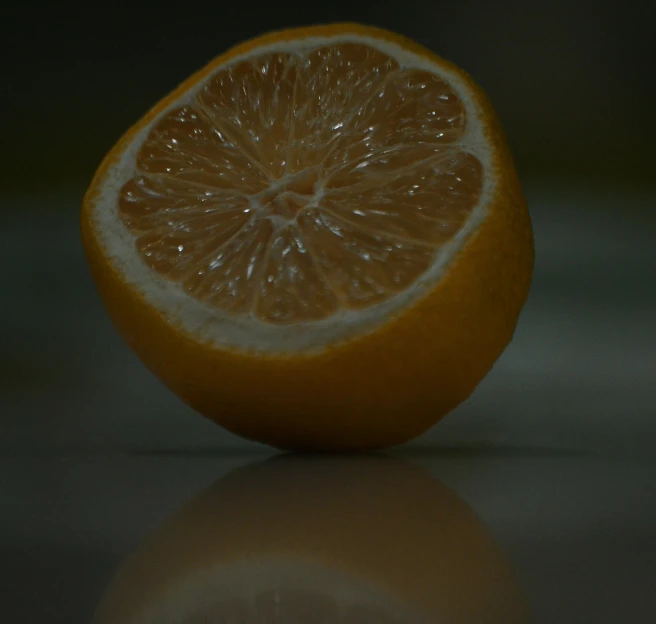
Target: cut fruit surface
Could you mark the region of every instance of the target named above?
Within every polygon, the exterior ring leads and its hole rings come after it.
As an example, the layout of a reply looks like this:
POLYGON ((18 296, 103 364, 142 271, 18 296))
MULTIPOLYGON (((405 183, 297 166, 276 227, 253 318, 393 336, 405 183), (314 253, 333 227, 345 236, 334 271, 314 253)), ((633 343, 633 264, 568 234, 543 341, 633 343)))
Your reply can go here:
MULTIPOLYGON (((321 357, 330 351, 369 353, 362 341, 405 341, 408 349, 419 336, 405 335, 410 324, 423 323, 425 332, 454 332, 453 322, 472 323, 467 315, 490 315, 480 329, 499 332, 473 370, 472 379, 488 368, 506 344, 528 289, 533 259, 530 224, 510 156, 490 104, 465 73, 413 43, 385 31, 351 24, 276 32, 237 47, 188 80, 127 133, 102 164, 84 201, 83 220, 84 243, 99 287, 115 323, 148 365, 178 393, 199 380, 180 379, 167 359, 184 355, 141 343, 157 327, 165 333, 155 339, 177 345, 206 370, 199 376, 208 382, 226 365, 241 377, 230 354, 239 355, 247 375, 259 368, 276 385, 265 361, 315 358, 323 375, 342 377, 345 367, 324 371, 321 357)), ((212 399, 203 381, 199 400, 182 397, 205 413, 205 403, 232 409, 240 402, 212 399)), ((434 343, 431 357, 451 358, 458 339, 446 349, 434 343)), ((464 349, 479 348, 474 331, 464 349)), ((462 374, 457 357, 451 364, 462 374)), ((312 401, 300 411, 312 412, 312 401)))
MULTIPOLYGON (((282 351, 317 346, 366 329, 422 293, 427 286, 418 282, 423 275, 434 282, 441 267, 459 248, 455 239, 484 207, 485 162, 489 157, 479 112, 468 95, 449 82, 448 71, 385 41, 345 35, 337 38, 303 38, 277 44, 274 50, 254 50, 217 68, 148 124, 130 147, 130 158, 107 171, 110 196, 103 215, 119 220, 135 249, 118 251, 122 257, 131 252, 167 286, 189 298, 182 320, 214 310, 225 326, 218 341, 230 343, 232 324, 255 330, 259 348, 282 351), (313 344, 271 326, 309 324, 328 320, 313 344)), ((106 236, 105 243, 110 250, 118 242, 106 236)), ((487 194, 494 184, 490 170, 487 194)))
POLYGON ((293 323, 321 320, 345 310, 368 308, 408 289, 436 260, 437 252, 460 231, 480 199, 484 174, 479 159, 460 145, 467 119, 465 106, 453 89, 435 73, 406 66, 368 44, 340 42, 310 45, 288 53, 264 53, 217 70, 194 96, 190 105, 172 109, 155 123, 137 152, 135 175, 121 187, 119 202, 121 220, 135 237, 141 259, 161 276, 178 282, 189 295, 227 312, 253 316, 266 323, 293 323))

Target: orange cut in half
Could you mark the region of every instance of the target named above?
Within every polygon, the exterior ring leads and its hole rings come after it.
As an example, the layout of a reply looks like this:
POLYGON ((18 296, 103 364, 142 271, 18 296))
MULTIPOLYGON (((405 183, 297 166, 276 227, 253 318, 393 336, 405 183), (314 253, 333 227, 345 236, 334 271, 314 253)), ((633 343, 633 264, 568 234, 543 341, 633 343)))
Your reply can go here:
POLYGON ((186 81, 127 132, 102 163, 83 201, 82 228, 86 253, 101 296, 115 325, 148 368, 194 409, 239 435, 286 449, 372 449, 398 444, 418 436, 470 395, 510 341, 529 288, 533 265, 533 239, 530 221, 515 168, 499 124, 487 98, 464 72, 409 40, 386 31, 355 25, 331 25, 272 33, 233 48, 186 81))

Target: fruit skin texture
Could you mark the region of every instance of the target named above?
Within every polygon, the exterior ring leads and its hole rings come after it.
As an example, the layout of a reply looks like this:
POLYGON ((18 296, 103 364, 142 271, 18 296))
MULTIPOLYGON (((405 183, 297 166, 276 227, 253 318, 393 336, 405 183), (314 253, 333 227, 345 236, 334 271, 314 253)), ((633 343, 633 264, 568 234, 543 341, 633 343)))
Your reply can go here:
POLYGON ((163 109, 219 65, 255 47, 289 39, 313 36, 327 37, 350 33, 391 41, 447 67, 454 67, 414 42, 383 30, 348 23, 285 31, 264 36, 231 49, 190 78, 152 110, 124 136, 103 161, 83 201, 81 222, 84 247, 97 289, 115 326, 146 366, 188 405, 227 429, 243 437, 288 450, 369 450, 400 444, 417 437, 467 398, 509 344, 529 290, 534 260, 533 234, 527 207, 502 128, 485 94, 465 74, 465 79, 484 112, 488 140, 494 147, 494 164, 498 180, 486 217, 447 266, 440 281, 415 301, 372 331, 313 353, 269 354, 244 352, 200 342, 147 303, 142 294, 129 285, 108 258, 93 228, 92 209, 106 173, 138 131, 163 109))

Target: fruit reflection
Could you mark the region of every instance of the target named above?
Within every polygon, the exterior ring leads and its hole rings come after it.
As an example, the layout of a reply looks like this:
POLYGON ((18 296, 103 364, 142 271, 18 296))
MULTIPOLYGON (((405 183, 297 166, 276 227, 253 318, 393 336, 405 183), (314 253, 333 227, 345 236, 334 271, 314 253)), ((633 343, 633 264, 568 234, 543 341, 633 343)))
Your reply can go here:
POLYGON ((464 502, 429 474, 403 461, 383 456, 283 456, 241 468, 221 479, 175 514, 147 539, 117 573, 96 612, 94 624, 308 623, 417 624, 436 622, 479 624, 518 624, 526 621, 524 606, 507 560, 487 529, 464 502))

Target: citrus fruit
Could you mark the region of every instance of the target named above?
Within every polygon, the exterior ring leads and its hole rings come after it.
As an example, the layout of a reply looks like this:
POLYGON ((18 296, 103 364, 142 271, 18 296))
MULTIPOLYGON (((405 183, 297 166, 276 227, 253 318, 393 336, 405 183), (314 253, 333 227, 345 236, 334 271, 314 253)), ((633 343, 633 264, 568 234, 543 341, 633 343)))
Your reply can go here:
POLYGON ((452 624, 518 624, 525 621, 526 607, 509 561, 486 526, 458 496, 423 470, 396 459, 381 457, 318 455, 307 457, 295 454, 255 463, 223 477, 156 528, 120 567, 104 593, 92 624, 199 624, 203 622, 260 623, 429 624, 446 621, 452 624))
POLYGON ((402 443, 425 431, 470 394, 509 343, 528 292, 533 265, 533 231, 513 162, 498 122, 486 97, 465 73, 411 41, 386 31, 354 25, 336 25, 290 30, 262 36, 223 54, 165 98, 125 135, 103 161, 84 199, 82 215, 83 240, 96 285, 115 325, 150 370, 195 410, 242 436, 287 449, 371 449, 402 443))

